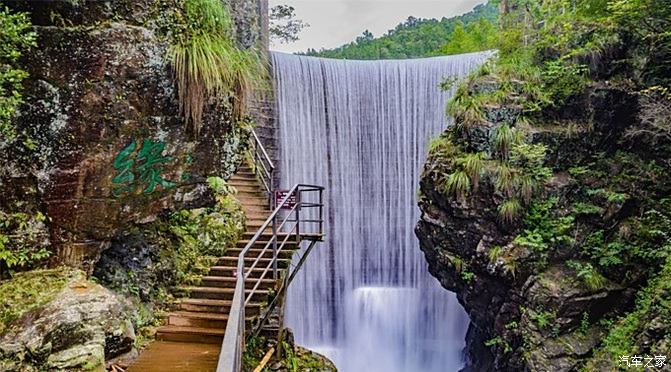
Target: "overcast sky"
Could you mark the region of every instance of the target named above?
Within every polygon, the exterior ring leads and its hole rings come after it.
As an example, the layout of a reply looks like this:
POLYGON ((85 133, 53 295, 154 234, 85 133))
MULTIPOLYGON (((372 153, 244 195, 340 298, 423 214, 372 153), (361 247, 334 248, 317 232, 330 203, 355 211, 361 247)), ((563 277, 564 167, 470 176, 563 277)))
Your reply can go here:
POLYGON ((377 37, 385 33, 410 16, 421 18, 436 18, 449 17, 462 14, 472 9, 475 5, 486 2, 483 0, 371 0, 270 0, 270 6, 285 4, 293 6, 296 10, 297 18, 302 19, 311 25, 301 33, 299 41, 289 44, 274 43, 270 49, 288 52, 304 51, 309 48, 333 48, 352 41, 365 30, 369 30, 377 37))

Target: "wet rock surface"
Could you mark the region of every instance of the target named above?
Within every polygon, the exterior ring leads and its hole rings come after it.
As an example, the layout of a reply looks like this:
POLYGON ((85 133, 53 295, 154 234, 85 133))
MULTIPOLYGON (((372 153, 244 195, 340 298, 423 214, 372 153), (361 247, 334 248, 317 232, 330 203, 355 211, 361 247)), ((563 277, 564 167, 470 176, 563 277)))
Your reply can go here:
MULTIPOLYGON (((49 220, 47 235, 54 251, 54 261, 81 268, 90 273, 101 252, 110 247, 111 238, 129 226, 152 221, 160 211, 181 207, 175 200, 175 194, 190 194, 209 174, 228 178, 241 162, 249 133, 235 125, 226 102, 213 100, 206 109, 201 133, 197 136, 186 127, 180 113, 171 68, 166 57, 167 43, 158 28, 163 12, 157 3, 151 1, 121 2, 12 2, 10 6, 31 11, 40 46, 25 54, 23 61, 30 76, 26 81, 26 104, 21 107, 16 123, 19 138, 10 144, 0 140, 0 189, 5 194, 18 196, 1 200, 0 207, 6 212, 31 210, 41 211, 49 220), (29 137, 30 149, 23 145, 29 137)), ((244 1, 238 1, 239 19, 251 17, 244 1)), ((245 38, 253 39, 257 33, 245 38)))
MULTIPOLYGON (((625 276, 622 269, 604 271, 602 281, 592 287, 581 280, 575 267, 586 267, 572 262, 584 258, 587 235, 600 229, 615 229, 647 202, 650 194, 656 195, 666 180, 650 187, 631 184, 614 186, 631 198, 624 202, 605 202, 599 214, 575 215, 576 205, 584 189, 598 190, 607 180, 618 179, 622 166, 608 163, 614 173, 601 175, 602 179, 575 175, 578 165, 591 164, 597 153, 604 157, 630 150, 630 157, 654 158, 658 153, 643 154, 644 143, 634 144, 623 136, 627 126, 636 123, 637 102, 635 97, 623 90, 594 87, 573 103, 562 115, 571 116, 578 122, 592 122, 593 128, 575 134, 550 124, 525 128, 527 142, 546 145, 545 165, 552 169, 553 176, 545 182, 537 198, 556 201, 548 219, 555 220, 576 216, 571 225, 572 243, 550 251, 539 252, 515 241, 516 236, 527 234, 522 218, 509 222, 502 221, 497 208, 504 197, 491 181, 485 179, 464 198, 447 195, 441 178, 455 170, 448 159, 430 155, 421 178, 419 204, 422 214, 415 230, 431 272, 447 290, 454 291, 472 320, 467 336, 468 371, 574 371, 580 369, 600 345, 609 329, 598 321, 619 316, 631 309, 643 276, 634 268, 625 276)), ((518 109, 492 106, 485 109, 486 125, 463 128, 456 137, 465 151, 494 153, 491 137, 498 126, 511 123, 518 109)), ((549 123, 566 119, 555 114, 545 119, 549 123)), ((486 91, 491 81, 470 87, 486 91)))
POLYGON ((104 370, 104 361, 133 351, 135 339, 134 325, 131 321, 134 311, 131 305, 119 296, 99 285, 86 280, 84 273, 80 272, 69 279, 62 290, 47 304, 24 315, 12 323, 0 337, 0 369, 4 371, 79 370, 104 370))

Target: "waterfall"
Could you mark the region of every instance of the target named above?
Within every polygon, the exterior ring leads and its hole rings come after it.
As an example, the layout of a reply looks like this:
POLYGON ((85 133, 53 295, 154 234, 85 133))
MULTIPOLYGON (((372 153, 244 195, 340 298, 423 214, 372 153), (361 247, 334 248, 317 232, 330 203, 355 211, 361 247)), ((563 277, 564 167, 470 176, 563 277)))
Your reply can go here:
POLYGON ((416 198, 420 176, 429 140, 445 129, 449 123, 443 110, 451 92, 443 92, 437 87, 444 77, 463 77, 482 63, 491 54, 479 53, 411 60, 357 61, 334 60, 272 53, 280 155, 279 168, 282 187, 288 188, 299 182, 326 186, 328 218, 326 244, 317 245, 289 290, 286 308, 286 324, 294 330, 297 343, 322 353, 334 361, 340 372, 441 372, 456 371, 463 365, 462 354, 468 318, 453 294, 447 291, 430 275, 413 230, 419 216, 416 198))

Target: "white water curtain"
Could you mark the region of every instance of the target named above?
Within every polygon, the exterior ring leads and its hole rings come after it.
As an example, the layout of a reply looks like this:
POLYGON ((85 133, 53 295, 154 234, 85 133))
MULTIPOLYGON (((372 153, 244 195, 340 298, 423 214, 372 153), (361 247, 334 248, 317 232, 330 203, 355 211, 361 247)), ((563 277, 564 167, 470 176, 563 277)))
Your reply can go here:
POLYGON ((413 229, 420 216, 416 199, 420 175, 430 139, 439 134, 449 125, 444 108, 451 92, 442 92, 438 86, 444 77, 463 77, 486 60, 490 53, 480 53, 412 60, 358 61, 334 60, 272 53, 280 156, 279 167, 281 186, 288 188, 297 182, 326 186, 327 242, 316 247, 290 289, 286 311, 287 325, 293 329, 298 343, 323 353, 333 360, 341 372, 456 372, 463 364, 462 352, 468 318, 453 294, 444 289, 430 274, 413 229))

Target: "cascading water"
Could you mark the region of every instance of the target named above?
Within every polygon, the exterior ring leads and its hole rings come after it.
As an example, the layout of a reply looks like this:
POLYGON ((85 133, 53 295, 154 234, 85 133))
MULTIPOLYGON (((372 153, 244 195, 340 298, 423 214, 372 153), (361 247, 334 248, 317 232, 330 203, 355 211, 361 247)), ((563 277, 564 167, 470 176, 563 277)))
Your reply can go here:
POLYGON ((413 60, 357 61, 332 60, 272 53, 280 150, 279 169, 282 187, 290 187, 297 182, 326 185, 328 218, 326 244, 316 247, 290 289, 286 310, 287 324, 293 329, 298 343, 328 355, 342 372, 440 372, 457 371, 463 364, 461 353, 469 319, 452 294, 447 291, 430 275, 413 230, 419 215, 416 199, 419 179, 429 140, 448 126, 443 107, 452 92, 442 92, 438 86, 444 77, 462 77, 481 64, 491 54, 481 53, 413 60))

